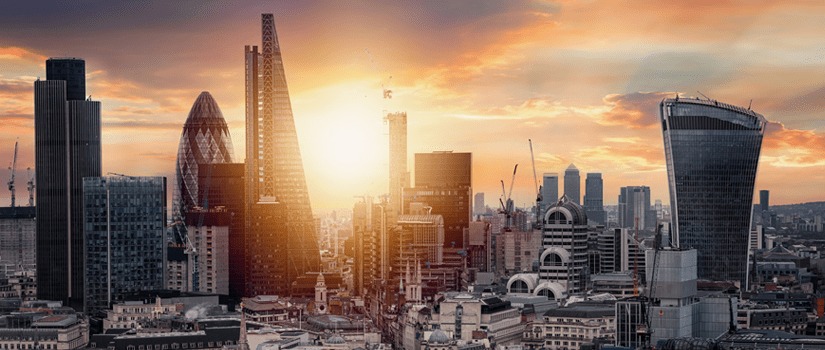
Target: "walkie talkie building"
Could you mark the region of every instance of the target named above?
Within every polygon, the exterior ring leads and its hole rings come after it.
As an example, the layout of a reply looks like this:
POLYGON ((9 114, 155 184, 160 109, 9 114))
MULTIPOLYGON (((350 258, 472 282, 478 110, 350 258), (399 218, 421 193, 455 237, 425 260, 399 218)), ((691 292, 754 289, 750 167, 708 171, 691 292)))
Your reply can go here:
POLYGON ((751 110, 711 100, 675 98, 662 100, 660 109, 670 194, 674 240, 683 248, 696 248, 698 255, 698 278, 721 281, 746 281, 749 234, 754 184, 764 131, 767 121, 763 116, 751 110))

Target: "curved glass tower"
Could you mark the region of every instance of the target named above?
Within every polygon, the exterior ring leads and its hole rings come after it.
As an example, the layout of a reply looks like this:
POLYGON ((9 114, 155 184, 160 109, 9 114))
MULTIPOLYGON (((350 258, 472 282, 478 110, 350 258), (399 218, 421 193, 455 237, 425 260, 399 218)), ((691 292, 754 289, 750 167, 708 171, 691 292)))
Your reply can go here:
POLYGON ((748 244, 754 185, 763 134, 767 121, 763 116, 747 109, 711 100, 687 99, 664 99, 660 105, 660 110, 670 193, 674 239, 683 248, 696 248, 698 255, 698 278, 721 281, 746 281, 748 244))
POLYGON ((187 210, 195 206, 202 206, 198 201, 198 179, 199 165, 207 163, 231 163, 234 152, 229 130, 215 99, 205 90, 196 99, 184 124, 180 140, 176 164, 176 179, 173 198, 173 219, 182 219, 187 210))

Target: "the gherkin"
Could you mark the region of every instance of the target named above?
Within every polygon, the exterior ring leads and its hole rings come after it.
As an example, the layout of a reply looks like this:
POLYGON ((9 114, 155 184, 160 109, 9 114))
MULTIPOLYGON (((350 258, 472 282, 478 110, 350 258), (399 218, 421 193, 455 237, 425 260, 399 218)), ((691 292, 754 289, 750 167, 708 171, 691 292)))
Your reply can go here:
POLYGON ((204 91, 198 97, 194 103, 184 124, 180 140, 176 164, 176 179, 174 193, 173 215, 175 219, 181 219, 187 210, 195 206, 202 206, 198 197, 198 176, 200 164, 217 163, 231 163, 234 155, 232 142, 226 122, 215 100, 208 91, 204 91))

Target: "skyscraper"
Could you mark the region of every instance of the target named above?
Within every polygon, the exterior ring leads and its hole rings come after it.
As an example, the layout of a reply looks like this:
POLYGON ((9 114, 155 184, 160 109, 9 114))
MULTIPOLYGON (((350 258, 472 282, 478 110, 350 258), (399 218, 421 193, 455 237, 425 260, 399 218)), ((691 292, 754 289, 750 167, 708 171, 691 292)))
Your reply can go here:
POLYGON ((389 124, 389 183, 390 205, 396 216, 402 213, 402 201, 403 189, 409 187, 409 174, 407 170, 407 117, 406 113, 401 112, 387 114, 386 119, 389 124))
POLYGON ((569 167, 565 170, 564 181, 564 195, 567 196, 570 201, 575 203, 581 205, 581 194, 580 187, 581 183, 579 170, 571 163, 569 167))
POLYGON ((430 153, 415 153, 415 188, 406 191, 405 198, 405 213, 409 213, 408 203, 417 202, 425 203, 432 208, 431 214, 442 215, 444 222, 444 246, 460 248, 463 246, 464 238, 463 230, 468 227, 471 215, 472 173, 472 153, 454 153, 450 151, 442 151, 430 153))
POLYGON ((108 177, 87 177, 83 181, 85 242, 85 312, 89 313, 109 309, 113 303, 122 302, 126 294, 139 291, 163 289, 164 275, 165 230, 167 209, 166 177, 154 177, 112 176, 108 177))
POLYGON ((272 265, 282 267, 278 275, 263 276, 258 274, 249 276, 271 279, 273 284, 268 284, 263 281, 250 281, 264 290, 262 286, 274 286, 270 292, 285 291, 294 280, 308 271, 317 271, 320 267, 320 257, 313 218, 283 64, 282 57, 272 14, 262 14, 262 46, 260 54, 257 46, 245 46, 246 75, 246 192, 248 208, 247 225, 247 244, 276 240, 277 251, 263 252, 257 257, 264 260, 255 262, 255 265, 272 265), (282 217, 285 222, 275 223, 261 223, 260 220, 273 220, 282 217), (274 235, 268 228, 275 228, 274 235))
POLYGON ((765 127, 767 122, 763 116, 747 109, 711 100, 687 99, 674 98, 661 101, 660 111, 671 201, 671 214, 675 239, 682 248, 696 248, 698 258, 698 275, 699 279, 745 281, 747 273, 747 254, 755 177, 765 127))
POLYGON ((36 193, 36 217, 41 219, 37 221, 37 259, 38 297, 47 300, 58 300, 77 309, 81 308, 84 302, 83 291, 84 242, 83 235, 83 178, 101 176, 100 102, 85 98, 85 61, 77 58, 52 58, 46 61, 47 80, 38 80, 34 84, 35 149, 36 182, 38 186, 36 193))
POLYGON ((601 173, 587 173, 586 176, 585 186, 586 192, 584 198, 584 207, 587 213, 588 219, 598 224, 606 224, 606 216, 603 205, 603 182, 601 173))
POLYGON ((618 199, 618 221, 619 227, 636 229, 638 220, 638 230, 649 230, 655 228, 657 217, 655 211, 651 210, 650 203, 651 194, 649 186, 628 186, 621 187, 618 199))
POLYGON ((484 214, 485 210, 485 196, 484 192, 479 192, 474 195, 473 214, 475 215, 479 215, 484 214))
POLYGON ((769 211, 770 208, 769 203, 769 190, 760 190, 759 194, 760 196, 760 206, 762 211, 769 211))
POLYGON ((203 91, 197 98, 191 109, 183 127, 180 140, 176 164, 176 179, 174 191, 173 218, 178 219, 184 219, 186 211, 194 207, 203 205, 200 201, 198 195, 198 178, 202 164, 221 163, 231 163, 234 156, 233 146, 227 125, 221 112, 216 102, 209 92, 203 91))
POLYGON ((543 173, 543 182, 541 192, 542 198, 542 202, 541 215, 543 215, 550 206, 555 205, 559 198, 559 180, 558 173, 552 172, 554 173, 543 173))

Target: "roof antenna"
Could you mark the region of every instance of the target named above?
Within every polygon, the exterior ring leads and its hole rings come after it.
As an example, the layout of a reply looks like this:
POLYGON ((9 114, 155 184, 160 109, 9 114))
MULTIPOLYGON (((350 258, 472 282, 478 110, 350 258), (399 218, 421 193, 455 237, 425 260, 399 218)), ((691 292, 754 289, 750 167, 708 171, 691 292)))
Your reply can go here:
POLYGON ((709 101, 710 101, 712 100, 701 92, 697 90, 697 94, 698 93, 709 101))
POLYGON ((751 107, 753 99, 750 99, 750 100, 748 107, 749 112, 751 109, 751 107))

